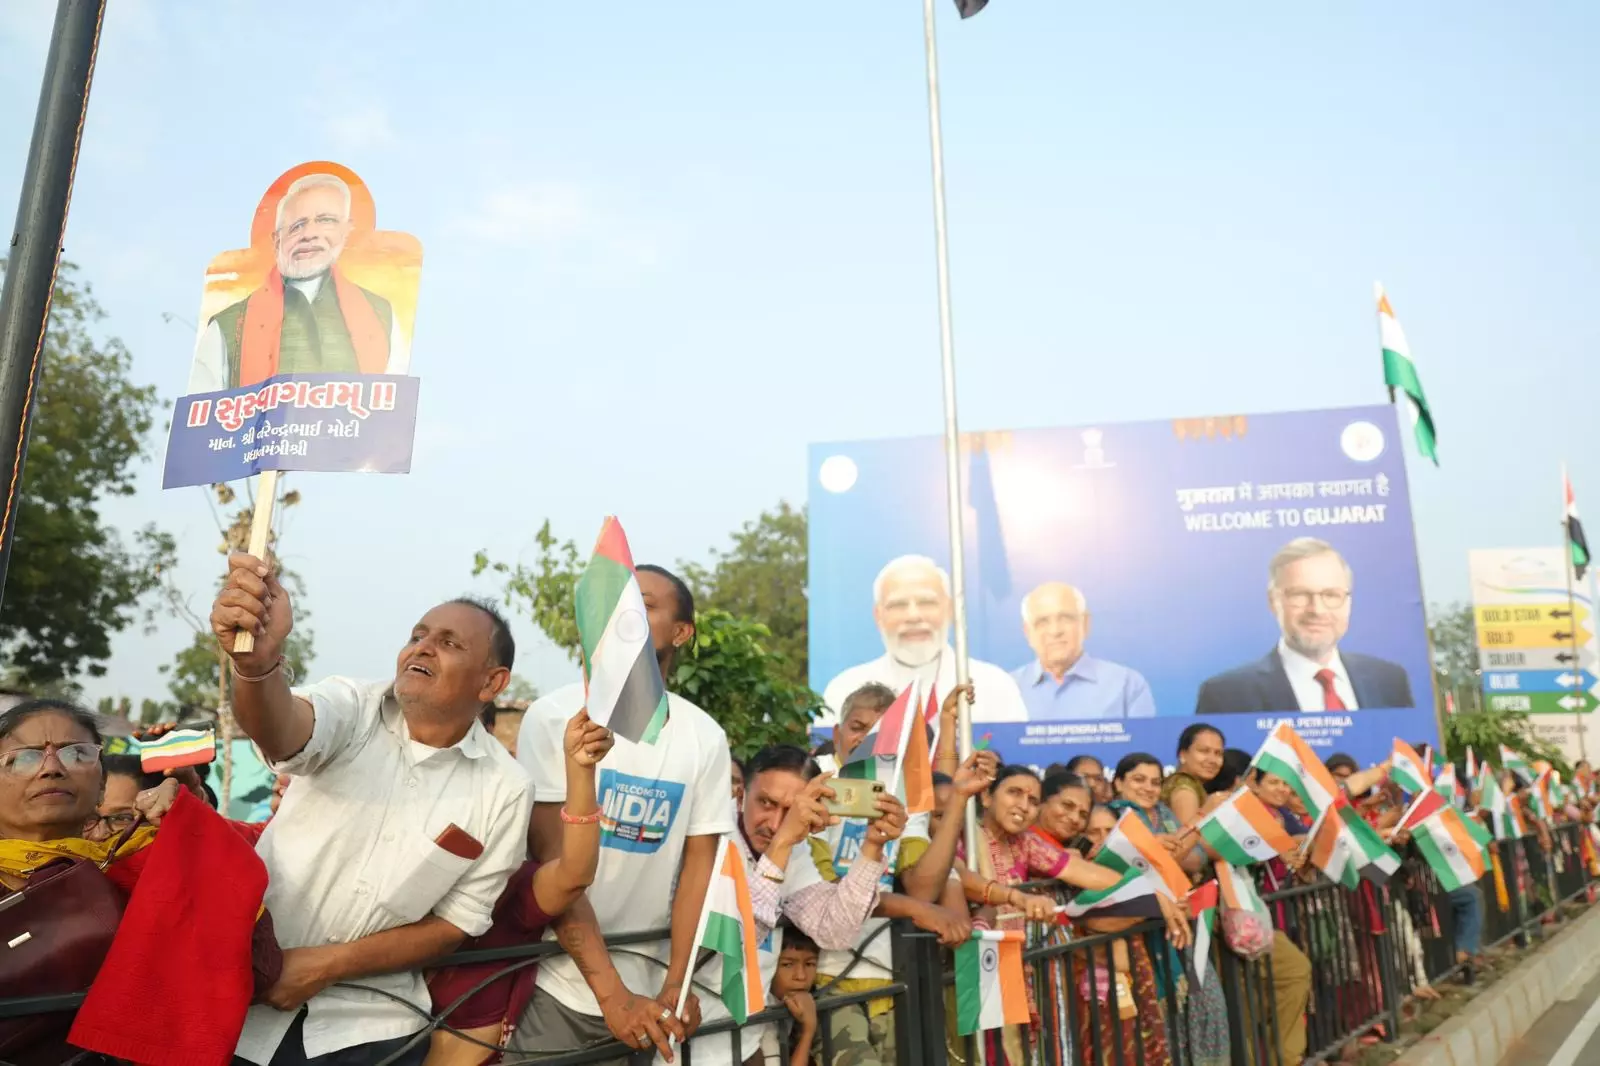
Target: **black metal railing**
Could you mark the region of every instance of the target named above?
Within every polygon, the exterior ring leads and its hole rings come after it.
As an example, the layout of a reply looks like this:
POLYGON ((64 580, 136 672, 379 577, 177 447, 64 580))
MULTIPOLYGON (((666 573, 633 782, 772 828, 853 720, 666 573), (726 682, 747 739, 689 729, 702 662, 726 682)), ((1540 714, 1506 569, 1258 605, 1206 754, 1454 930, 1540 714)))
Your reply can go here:
MULTIPOLYGON (((1229 1066, 1286 1066, 1329 1061, 1356 1039, 1396 1039, 1407 999, 1427 986, 1458 977, 1472 979, 1472 958, 1491 948, 1536 942, 1561 922, 1575 901, 1592 901, 1597 885, 1586 826, 1564 825, 1544 834, 1494 843, 1494 865, 1478 883, 1449 893, 1421 860, 1410 856, 1386 886, 1362 884, 1352 891, 1321 879, 1264 894, 1276 931, 1271 950, 1248 962, 1229 949, 1220 923, 1207 958, 1171 949, 1160 920, 1123 920, 1093 927, 1029 926, 1025 957, 1035 1021, 1006 1036, 984 1035, 991 1052, 1007 1050, 1041 1066, 1195 1066, 1199 1035, 1211 1024, 1226 1032, 1229 1066), (1481 931, 1474 942, 1467 924, 1475 921, 1481 931)), ((893 1004, 890 1021, 896 1066, 964 1066, 974 1059, 974 1038, 955 1035, 951 957, 934 936, 900 920, 883 926, 893 958, 893 978, 880 986, 844 993, 825 986, 814 991, 819 1021, 812 1048, 825 1064, 835 1060, 836 1016, 888 998, 893 1004)), ((728 1053, 714 1058, 739 1065, 757 1054, 768 1031, 785 1066, 793 1050, 774 1038, 787 1009, 775 1003, 740 1025, 726 1017, 705 1023, 677 1058, 688 1065, 723 1039, 728 1053)), ((504 963, 497 977, 561 951, 553 941, 456 954, 440 965, 504 963)), ((509 1047, 503 1062, 564 1066, 614 1060, 636 1050, 611 1042, 540 1056, 509 1047)), ((0 1018, 73 1011, 83 998, 79 995, 0 1000, 0 1018)), ((410 1004, 427 1023, 415 1039, 426 1042, 456 1004, 410 1004)), ((607 937, 614 950, 635 950, 667 940, 667 930, 607 937)), ((717 990, 696 981, 694 988, 704 1003, 715 999, 717 990)), ((1035 886, 1067 899, 1062 885, 1035 886)))

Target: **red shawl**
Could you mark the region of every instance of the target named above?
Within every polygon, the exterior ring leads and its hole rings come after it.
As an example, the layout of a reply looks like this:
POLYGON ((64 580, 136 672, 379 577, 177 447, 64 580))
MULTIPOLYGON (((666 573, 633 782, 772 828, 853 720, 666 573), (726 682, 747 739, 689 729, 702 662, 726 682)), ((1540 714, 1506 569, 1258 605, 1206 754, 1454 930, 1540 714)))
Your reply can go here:
MULTIPOLYGON (((254 384, 279 373, 281 331, 284 313, 284 278, 275 266, 267 276, 263 285, 248 298, 243 321, 239 382, 242 386, 254 384)), ((362 291, 334 265, 327 276, 333 285, 343 320, 351 338, 361 374, 382 374, 387 368, 389 339, 376 312, 362 291)))
POLYGON ((165 1066, 228 1066, 253 995, 252 938, 267 883, 265 867, 241 832, 184 789, 162 822, 153 844, 108 866, 107 875, 131 896, 109 953, 76 1016, 68 1041, 77 1047, 142 1064, 165 1066))

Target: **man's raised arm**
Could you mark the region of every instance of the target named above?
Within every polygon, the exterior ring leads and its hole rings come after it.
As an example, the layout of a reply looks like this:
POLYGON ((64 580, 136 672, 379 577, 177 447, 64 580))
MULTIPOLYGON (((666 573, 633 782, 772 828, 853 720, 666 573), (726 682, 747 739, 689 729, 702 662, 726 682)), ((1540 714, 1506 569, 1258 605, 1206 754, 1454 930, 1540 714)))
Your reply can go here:
POLYGON ((290 598, 268 563, 244 553, 233 553, 228 559, 228 577, 215 602, 210 617, 213 633, 233 660, 232 701, 235 718, 269 763, 283 762, 301 751, 311 739, 315 715, 310 704, 293 696, 282 668, 282 650, 293 623, 290 598), (233 649, 237 631, 254 633, 255 645, 251 651, 237 654, 233 649))

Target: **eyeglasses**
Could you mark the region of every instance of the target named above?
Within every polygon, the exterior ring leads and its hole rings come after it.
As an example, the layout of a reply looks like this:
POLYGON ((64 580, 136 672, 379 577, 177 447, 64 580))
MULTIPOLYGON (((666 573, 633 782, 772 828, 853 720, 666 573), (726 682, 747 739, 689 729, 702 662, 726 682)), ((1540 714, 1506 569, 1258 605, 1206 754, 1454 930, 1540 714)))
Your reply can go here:
POLYGON ((116 812, 98 816, 99 821, 114 831, 122 831, 135 824, 139 819, 139 813, 132 811, 116 812))
POLYGON ((1294 588, 1281 591, 1281 596, 1288 605, 1298 608, 1309 607, 1315 598, 1323 608, 1331 610, 1341 608, 1349 601, 1351 594, 1348 589, 1331 588, 1319 590, 1314 590, 1294 588))
POLYGON ((80 742, 61 745, 47 744, 40 747, 26 747, 11 749, 0 754, 0 773, 20 777, 32 777, 40 771, 48 754, 54 752, 61 765, 68 770, 77 770, 98 763, 102 749, 101 745, 80 742))

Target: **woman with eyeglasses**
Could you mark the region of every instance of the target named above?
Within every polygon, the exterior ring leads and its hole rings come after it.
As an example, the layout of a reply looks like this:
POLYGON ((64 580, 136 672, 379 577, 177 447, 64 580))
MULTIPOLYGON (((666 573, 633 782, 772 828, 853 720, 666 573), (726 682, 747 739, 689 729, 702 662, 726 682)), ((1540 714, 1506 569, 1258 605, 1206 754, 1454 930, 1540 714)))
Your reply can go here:
MULTIPOLYGON (((113 762, 110 772, 102 762, 103 740, 93 714, 61 701, 37 698, 0 713, 0 899, 25 889, 45 866, 65 860, 86 860, 104 869, 106 878, 124 895, 130 909, 115 928, 118 942, 129 931, 132 913, 140 906, 136 890, 154 864, 148 861, 161 824, 179 799, 180 780, 158 778, 154 788, 138 768, 138 758, 113 762)), ((231 973, 254 970, 258 993, 276 977, 275 967, 281 963, 268 916, 260 911, 244 918, 249 958, 233 958, 231 973)), ((74 1018, 64 1013, 43 1023, 33 1019, 22 1048, 6 1042, 7 1059, 28 1058, 61 1045, 74 1018)), ((176 914, 180 921, 202 924, 214 917, 198 900, 190 900, 187 909, 180 902, 176 914)), ((130 976, 162 987, 156 974, 111 973, 108 978, 124 993, 130 976)), ((182 838, 185 848, 204 847, 209 842, 192 822, 182 838)), ((133 922, 140 938, 163 935, 159 922, 133 922)), ((24 1038, 0 1019, 0 1042, 24 1038)), ((102 931, 96 925, 84 928, 84 951, 102 931)), ((202 819, 218 817, 201 803, 194 804, 202 819)), ((109 966, 94 980, 97 991, 107 981, 109 966)), ((239 1002, 237 1023, 242 1027, 246 1003, 239 1002)), ((171 878, 172 863, 160 875, 171 878)))

